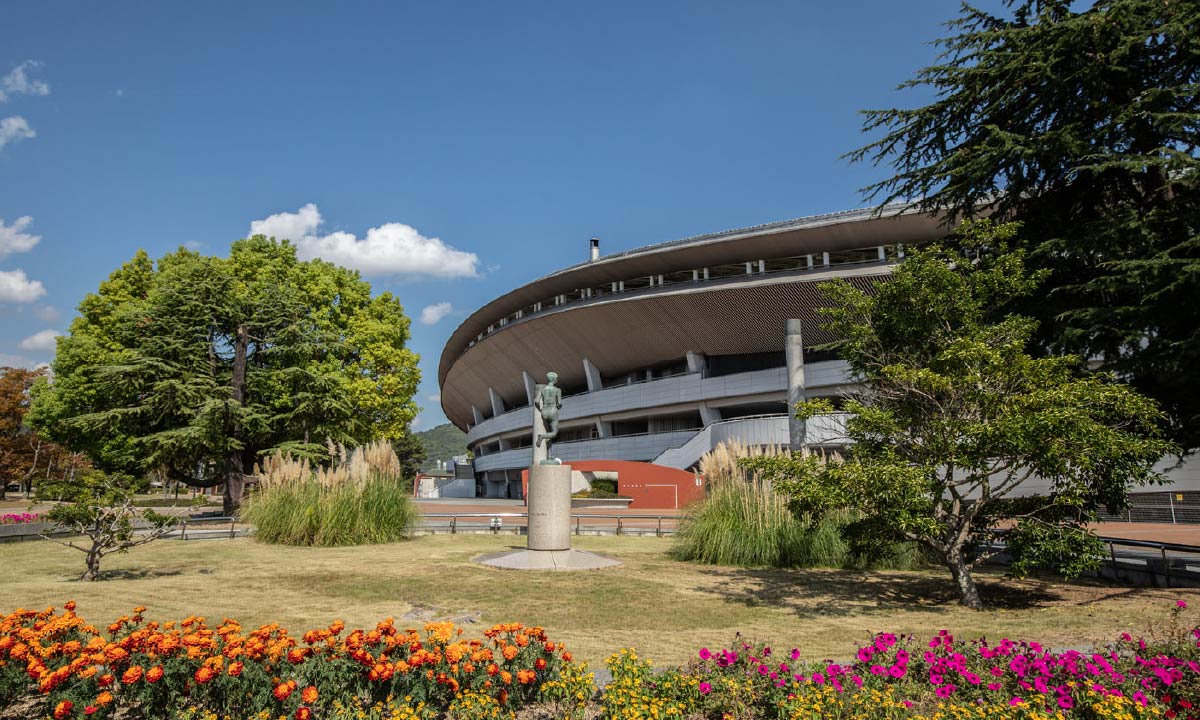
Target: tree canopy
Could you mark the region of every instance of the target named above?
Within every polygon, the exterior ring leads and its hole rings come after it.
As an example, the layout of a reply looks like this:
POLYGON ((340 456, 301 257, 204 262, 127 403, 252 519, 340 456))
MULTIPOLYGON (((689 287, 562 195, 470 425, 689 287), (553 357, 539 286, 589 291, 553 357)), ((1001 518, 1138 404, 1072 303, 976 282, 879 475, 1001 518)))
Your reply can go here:
POLYGON ((328 440, 345 444, 404 437, 417 409, 412 399, 419 381, 416 355, 406 347, 410 323, 397 299, 387 292, 372 298, 370 285, 355 272, 319 260, 299 261, 291 243, 257 236, 235 242, 228 258, 208 257, 182 248, 154 262, 141 250, 82 301, 68 335, 61 339, 53 368, 55 381, 36 394, 31 420, 51 438, 87 452, 102 470, 130 473, 157 472, 195 486, 226 484, 226 511, 235 510, 243 477, 263 453, 279 450, 320 458, 328 440))
MULTIPOLYGON (((1085 526, 1102 506, 1114 512, 1126 504, 1128 488, 1156 480, 1152 467, 1171 447, 1158 436, 1161 414, 1154 402, 1107 374, 1084 374, 1082 358, 1065 356, 1033 357, 1025 350, 1037 323, 1018 314, 991 321, 991 307, 1033 294, 1046 273, 1026 271, 1024 252, 1007 250, 1016 227, 981 222, 964 226, 958 242, 970 255, 937 246, 916 250, 873 295, 840 280, 826 283, 828 330, 841 339, 834 344, 864 389, 846 402, 849 457, 843 462, 796 454, 750 461, 794 501, 797 510, 818 515, 834 509, 855 508, 861 515, 847 530, 853 549, 868 555, 889 541, 906 540, 922 544, 950 570, 965 605, 981 607, 971 569, 991 556, 989 531, 1009 524, 1008 550, 1014 555, 1016 572, 1046 566, 1072 575, 1094 564, 1103 548, 1085 526)), ((814 400, 799 407, 804 417, 832 410, 827 400, 814 400)))
POLYGON ((1007 0, 1008 13, 996 16, 966 4, 939 44, 944 54, 900 87, 933 91, 933 101, 920 107, 866 111, 865 130, 880 136, 848 157, 893 165, 896 174, 866 189, 870 198, 909 202, 924 210, 945 212, 949 220, 982 215, 1020 220, 1033 267, 1049 270, 1044 296, 1017 308, 1040 319, 1042 347, 1095 357, 1162 403, 1173 436, 1187 451, 1200 443, 1200 307, 1200 4, 1157 0, 1007 0))

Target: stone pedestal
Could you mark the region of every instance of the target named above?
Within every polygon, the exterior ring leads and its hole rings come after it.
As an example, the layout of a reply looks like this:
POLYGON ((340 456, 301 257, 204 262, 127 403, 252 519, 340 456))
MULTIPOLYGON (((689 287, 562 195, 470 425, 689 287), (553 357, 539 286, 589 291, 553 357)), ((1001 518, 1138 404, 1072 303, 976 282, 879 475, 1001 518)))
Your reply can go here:
POLYGON ((571 467, 567 465, 544 465, 536 464, 530 467, 527 498, 528 510, 528 549, 532 551, 565 551, 570 549, 571 527, 571 467))

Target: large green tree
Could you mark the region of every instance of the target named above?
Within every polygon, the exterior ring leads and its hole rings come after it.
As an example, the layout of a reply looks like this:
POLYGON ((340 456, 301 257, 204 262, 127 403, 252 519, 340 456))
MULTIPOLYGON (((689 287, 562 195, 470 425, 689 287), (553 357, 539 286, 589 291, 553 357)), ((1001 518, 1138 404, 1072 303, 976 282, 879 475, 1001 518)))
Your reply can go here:
MULTIPOLYGON (((1152 467, 1171 447, 1158 437, 1161 414, 1154 402, 1105 374, 1083 374, 1082 358, 1065 356, 1033 357, 1026 350, 1037 322, 1017 315, 991 320, 993 307, 1033 293, 1045 274, 1027 272, 1022 251, 1006 251, 1015 228, 982 222, 965 226, 959 240, 967 255, 934 246, 914 252, 873 295, 838 280, 823 285, 829 301, 826 327, 864 390, 846 403, 849 459, 825 462, 799 454, 751 461, 804 511, 816 514, 849 507, 861 513, 848 529, 854 549, 868 555, 894 541, 919 542, 947 567, 966 606, 982 606, 971 570, 992 556, 989 532, 1000 525, 1010 527, 1007 544, 1018 572, 1044 566, 1072 575, 1095 564, 1103 548, 1087 527, 1101 506, 1115 512, 1127 503, 1127 489, 1157 479, 1152 467)), ((805 416, 832 410, 827 401, 813 401, 799 407, 805 416)))
POLYGON ((853 159, 892 164, 896 174, 866 189, 875 200, 909 202, 925 210, 945 212, 950 220, 984 214, 1021 221, 1033 265, 1050 271, 1043 296, 1019 309, 1041 320, 1040 343, 1047 349, 1083 353, 1126 378, 1162 403, 1173 435, 1185 450, 1200 447, 1200 264, 1200 3, 1174 0, 1007 0, 1005 13, 992 14, 964 4, 959 18, 948 24, 950 35, 939 42, 944 54, 900 87, 933 94, 930 103, 913 108, 866 111, 865 129, 878 139, 849 155, 853 159))
POLYGON ((291 243, 258 236, 235 242, 228 258, 207 257, 181 248, 154 263, 141 251, 84 300, 68 335, 60 339, 54 366, 54 382, 36 394, 31 419, 45 434, 88 453, 103 470, 131 473, 156 472, 191 485, 225 484, 226 512, 237 510, 245 476, 263 453, 281 449, 320 458, 328 440, 348 444, 404 437, 417 409, 412 399, 419 381, 416 355, 406 347, 410 323, 397 299, 387 292, 372 298, 370 286, 355 272, 318 260, 300 262, 291 243))

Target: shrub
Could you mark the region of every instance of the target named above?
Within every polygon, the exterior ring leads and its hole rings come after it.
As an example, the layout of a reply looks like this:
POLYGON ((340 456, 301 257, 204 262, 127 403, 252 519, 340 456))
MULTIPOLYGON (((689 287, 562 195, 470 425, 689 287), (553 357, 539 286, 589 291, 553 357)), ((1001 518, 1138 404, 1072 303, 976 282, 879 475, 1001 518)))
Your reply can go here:
POLYGON ((335 546, 394 542, 408 538, 417 518, 417 512, 410 500, 411 482, 402 477, 400 463, 388 443, 378 442, 357 449, 348 454, 343 450, 334 451, 334 464, 327 468, 313 468, 306 460, 287 457, 279 454, 265 460, 257 472, 257 487, 245 504, 241 517, 256 528, 254 535, 259 541, 277 544, 313 546, 335 546))
POLYGON ((100 578, 100 565, 103 558, 109 554, 125 552, 132 548, 151 542, 169 532, 177 522, 177 517, 160 514, 152 510, 134 508, 132 489, 119 478, 107 478, 102 472, 90 473, 88 480, 77 487, 72 502, 58 504, 44 514, 43 519, 54 524, 43 533, 43 537, 85 553, 85 568, 79 579, 86 581, 94 581, 100 578), (74 536, 64 540, 56 537, 65 532, 74 536))

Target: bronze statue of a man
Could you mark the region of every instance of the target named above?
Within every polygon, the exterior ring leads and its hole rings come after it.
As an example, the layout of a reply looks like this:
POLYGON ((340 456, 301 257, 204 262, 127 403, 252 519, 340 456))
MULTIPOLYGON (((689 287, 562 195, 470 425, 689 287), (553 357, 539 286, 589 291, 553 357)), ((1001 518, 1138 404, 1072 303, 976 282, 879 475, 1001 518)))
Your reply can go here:
POLYGON ((562 390, 556 386, 557 374, 551 371, 547 373, 547 384, 541 388, 535 399, 535 408, 541 415, 546 432, 539 434, 534 443, 539 444, 544 442, 548 454, 550 442, 558 435, 559 415, 562 404, 562 390))

